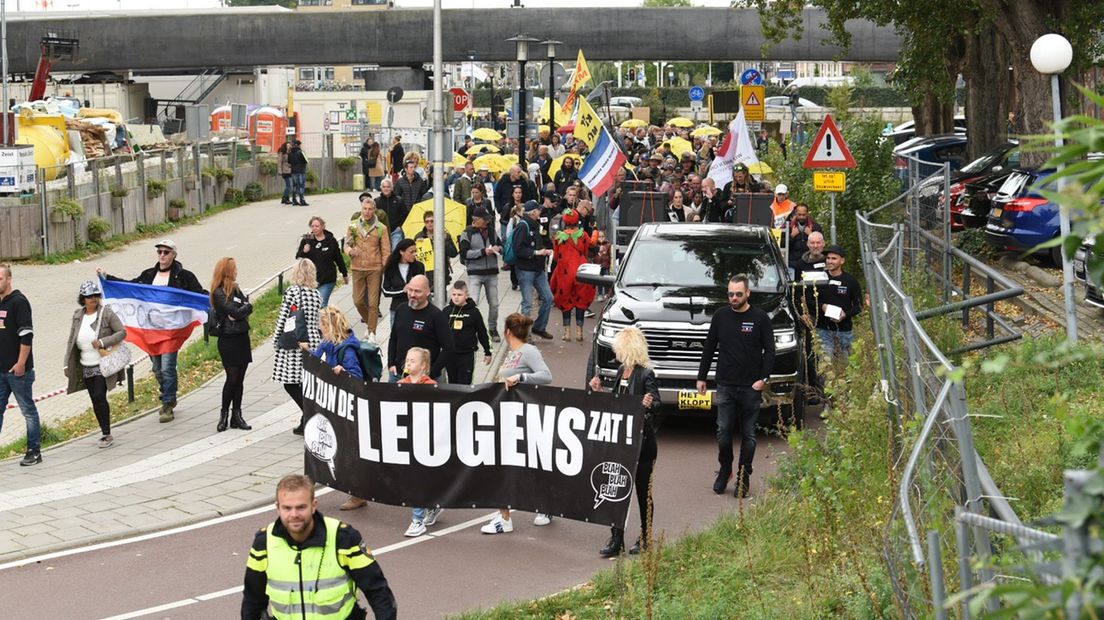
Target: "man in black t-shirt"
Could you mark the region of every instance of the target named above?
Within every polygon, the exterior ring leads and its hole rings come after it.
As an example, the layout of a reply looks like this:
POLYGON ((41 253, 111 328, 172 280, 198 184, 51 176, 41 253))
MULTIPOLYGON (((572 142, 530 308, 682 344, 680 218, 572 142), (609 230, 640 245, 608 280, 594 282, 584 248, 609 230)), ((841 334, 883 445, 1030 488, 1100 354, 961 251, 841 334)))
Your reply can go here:
POLYGON ((12 288, 12 272, 9 265, 0 264, 0 428, 10 395, 14 395, 26 423, 27 433, 27 451, 19 465, 28 466, 41 463, 40 445, 41 431, 39 415, 33 399, 34 363, 32 352, 33 331, 31 305, 21 292, 12 288))
POLYGON ((843 267, 846 261, 846 252, 841 246, 833 245, 825 249, 825 264, 827 268, 828 279, 825 283, 817 285, 813 294, 815 299, 806 298, 806 307, 810 309, 816 308, 816 331, 829 358, 834 359, 838 357, 846 359, 850 355, 853 337, 852 328, 852 317, 861 312, 863 305, 861 286, 855 277, 843 271, 843 267))
POLYGON ((450 361, 454 348, 454 342, 448 323, 448 316, 428 301, 430 288, 428 279, 423 274, 412 278, 406 287, 408 303, 399 307, 396 311, 388 346, 388 364, 392 382, 402 377, 403 368, 408 350, 413 347, 421 347, 430 351, 431 361, 430 377, 438 381, 442 371, 450 361))
POLYGON ((724 494, 732 474, 732 441, 737 431, 741 436, 737 483, 734 493, 736 497, 747 497, 756 445, 756 424, 762 401, 762 393, 769 381, 775 355, 774 334, 770 319, 764 310, 750 305, 750 288, 747 276, 737 275, 728 282, 728 306, 719 308, 713 315, 698 371, 697 386, 699 394, 707 391, 706 379, 716 351, 718 355, 715 374, 717 407, 717 433, 719 470, 713 485, 714 493, 724 494))

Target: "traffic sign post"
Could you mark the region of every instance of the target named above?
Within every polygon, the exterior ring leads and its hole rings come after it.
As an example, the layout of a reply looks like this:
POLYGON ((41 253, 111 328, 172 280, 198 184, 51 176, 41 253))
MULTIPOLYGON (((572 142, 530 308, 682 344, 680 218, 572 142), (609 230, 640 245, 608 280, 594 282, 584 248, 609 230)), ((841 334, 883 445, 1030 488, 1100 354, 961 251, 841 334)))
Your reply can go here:
POLYGON ((846 190, 846 173, 842 172, 827 172, 817 171, 813 173, 814 187, 814 191, 824 191, 828 192, 841 193, 846 190))
POLYGON ((751 85, 758 86, 763 85, 764 82, 762 73, 756 68, 749 68, 742 73, 740 78, 741 84, 746 86, 751 85))
MULTIPOLYGON (((824 120, 813 141, 803 167, 807 169, 840 168, 855 168, 857 164, 831 115, 826 115, 824 120)), ((818 191, 828 191, 830 195, 831 213, 830 235, 831 243, 836 244, 836 194, 845 190, 845 175, 841 173, 821 173, 814 173, 814 189, 818 191), (832 183, 840 189, 829 188, 832 183), (831 177, 835 174, 839 177, 831 177)))
POLYGON ((741 106, 745 113, 745 120, 749 122, 759 122, 765 120, 765 87, 760 85, 747 85, 742 88, 741 93, 741 106))
POLYGON ((689 98, 691 102, 700 102, 704 100, 706 94, 704 89, 700 86, 694 86, 689 89, 689 98))

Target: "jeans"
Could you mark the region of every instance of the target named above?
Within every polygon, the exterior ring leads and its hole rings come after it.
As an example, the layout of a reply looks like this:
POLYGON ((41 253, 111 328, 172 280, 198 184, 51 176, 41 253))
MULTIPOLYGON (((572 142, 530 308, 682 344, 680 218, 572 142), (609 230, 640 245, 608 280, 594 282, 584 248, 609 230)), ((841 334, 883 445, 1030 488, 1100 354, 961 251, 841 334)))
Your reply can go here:
POLYGON ((376 191, 380 191, 381 189, 382 176, 369 176, 368 179, 367 189, 370 189, 376 191))
POLYGON ((528 315, 532 309, 532 297, 534 286, 540 297, 540 306, 537 317, 533 326, 534 331, 545 331, 547 326, 553 301, 553 297, 548 280, 548 276, 545 271, 527 271, 519 270, 515 267, 521 291, 522 301, 520 310, 522 314, 528 315))
POLYGON ((33 370, 29 370, 21 377, 7 371, 0 371, 0 429, 2 429, 3 419, 10 396, 14 395, 16 401, 25 420, 27 431, 27 453, 38 452, 41 446, 41 426, 38 412, 33 399, 32 389, 35 375, 33 370))
POLYGON ((740 434, 741 442, 738 464, 737 488, 746 490, 749 484, 755 452, 757 447, 756 426, 762 401, 762 393, 748 386, 718 385, 716 390, 717 404, 717 426, 718 460, 722 472, 732 472, 733 454, 732 444, 735 435, 740 434))
POLYGON ((330 283, 320 284, 317 286, 317 290, 322 299, 322 303, 321 307, 324 308, 328 306, 328 301, 336 285, 336 282, 328 282, 330 283))
POLYGON ((412 520, 420 522, 424 520, 426 515, 427 509, 425 508, 412 508, 412 520))
POLYGON ((838 357, 843 357, 845 360, 850 355, 852 347, 853 335, 853 331, 841 331, 822 328, 817 328, 818 335, 829 358, 834 360, 838 357))
MULTIPOLYGON (((576 324, 581 327, 584 324, 585 310, 581 308, 575 308, 574 312, 576 324)), ((571 319, 572 313, 571 309, 566 311, 562 311, 563 325, 566 328, 571 325, 571 319)))
POLYGON ((283 176, 284 182, 284 189, 282 198, 282 202, 290 202, 293 189, 292 176, 289 174, 283 176))
POLYGON ((487 294, 488 304, 488 318, 487 327, 489 332, 497 332, 499 310, 498 279, 498 274, 480 275, 468 275, 468 281, 469 292, 474 303, 478 305, 484 288, 487 294))
POLYGON ((151 356, 152 367, 153 373, 158 382, 160 390, 160 399, 163 404, 175 403, 177 394, 177 386, 178 382, 177 373, 177 358, 178 354, 175 352, 156 356, 151 356))
POLYGON ((402 229, 402 222, 392 224, 393 228, 390 233, 391 247, 395 248, 401 240, 405 238, 404 232, 402 229))
POLYGON ((306 177, 305 173, 293 173, 291 177, 293 189, 292 196, 292 202, 306 203, 304 195, 305 189, 306 177))

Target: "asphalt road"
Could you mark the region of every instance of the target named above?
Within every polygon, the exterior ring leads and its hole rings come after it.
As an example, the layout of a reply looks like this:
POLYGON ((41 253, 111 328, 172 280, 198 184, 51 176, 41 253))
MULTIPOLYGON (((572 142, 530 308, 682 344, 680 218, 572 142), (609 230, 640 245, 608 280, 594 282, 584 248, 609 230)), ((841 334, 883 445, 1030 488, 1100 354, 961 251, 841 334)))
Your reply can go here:
MULTIPOLYGON (((514 513, 515 531, 508 535, 483 536, 478 529, 493 512, 489 510, 446 510, 427 536, 409 540, 402 535, 409 521, 409 508, 372 504, 357 511, 338 513, 344 495, 335 491, 319 497, 321 512, 339 517, 356 527, 375 551, 396 596, 403 618, 433 618, 507 601, 544 596, 588 581, 594 573, 613 564, 596 555, 609 536, 608 528, 558 518, 542 529, 532 525, 532 514, 514 513)), ((273 508, 239 518, 194 526, 183 531, 12 567, 0 566, 0 608, 5 618, 227 618, 238 614, 244 565, 253 533, 276 517, 273 508)), ((738 506, 731 494, 717 496, 710 491, 716 464, 711 419, 667 419, 658 433, 659 453, 656 471, 654 524, 669 540, 706 526, 717 516, 738 506)), ((581 343, 554 341, 538 342, 559 386, 580 387, 589 347, 581 343)), ((752 494, 776 468, 777 457, 787 446, 781 439, 760 437, 752 494)), ((629 544, 639 534, 632 524, 627 534, 629 544)), ((638 523, 635 504, 629 523, 638 523)))

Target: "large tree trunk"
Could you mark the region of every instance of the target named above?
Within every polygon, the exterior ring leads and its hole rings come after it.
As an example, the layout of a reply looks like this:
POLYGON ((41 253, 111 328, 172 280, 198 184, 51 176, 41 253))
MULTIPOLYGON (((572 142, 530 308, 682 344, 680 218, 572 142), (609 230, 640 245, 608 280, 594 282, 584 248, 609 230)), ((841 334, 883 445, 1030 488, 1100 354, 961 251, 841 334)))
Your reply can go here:
POLYGON ((963 60, 963 73, 966 83, 966 120, 969 139, 967 147, 967 159, 972 160, 997 147, 1006 140, 1006 120, 1010 105, 1007 95, 1011 81, 1008 69, 1010 58, 1009 48, 993 28, 983 27, 977 29, 977 34, 967 36, 965 40, 965 52, 963 60))
POLYGON ((926 135, 933 135, 953 132, 954 101, 943 102, 928 88, 920 105, 912 107, 915 124, 915 135, 919 136, 926 135))
MULTIPOLYGON (((1038 37, 1051 31, 1046 22, 1047 16, 1060 17, 1064 7, 1062 0, 1051 0, 1047 2, 1036 2, 1032 0, 1007 0, 1000 2, 992 1, 995 15, 993 25, 1010 50, 1009 60, 1020 97, 1019 101, 1020 109, 1014 111, 1018 119, 1018 129, 1025 135, 1051 133, 1050 124, 1053 120, 1051 97, 1050 76, 1041 74, 1035 70, 1030 61, 1030 47, 1038 37)), ((1021 164, 1025 167, 1040 167, 1048 158, 1047 153, 1025 152, 1021 155, 1021 164)))

